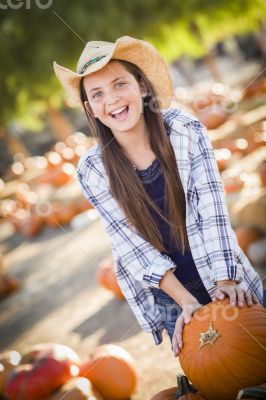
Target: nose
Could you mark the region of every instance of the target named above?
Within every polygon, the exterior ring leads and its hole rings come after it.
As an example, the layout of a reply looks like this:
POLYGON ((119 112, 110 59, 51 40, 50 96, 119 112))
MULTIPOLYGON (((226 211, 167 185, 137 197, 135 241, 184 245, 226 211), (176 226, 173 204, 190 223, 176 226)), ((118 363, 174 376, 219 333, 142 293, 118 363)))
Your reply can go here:
POLYGON ((108 92, 110 93, 107 93, 106 99, 106 103, 109 107, 115 104, 119 101, 119 96, 116 96, 118 95, 112 92, 108 92))

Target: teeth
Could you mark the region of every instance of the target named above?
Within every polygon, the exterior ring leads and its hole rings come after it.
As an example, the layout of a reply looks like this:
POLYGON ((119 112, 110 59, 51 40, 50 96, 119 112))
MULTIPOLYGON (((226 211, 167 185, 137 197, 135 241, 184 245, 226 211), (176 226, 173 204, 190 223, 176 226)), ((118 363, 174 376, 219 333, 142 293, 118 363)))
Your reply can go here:
POLYGON ((121 108, 117 110, 116 110, 110 114, 114 115, 118 114, 127 108, 127 106, 121 108))

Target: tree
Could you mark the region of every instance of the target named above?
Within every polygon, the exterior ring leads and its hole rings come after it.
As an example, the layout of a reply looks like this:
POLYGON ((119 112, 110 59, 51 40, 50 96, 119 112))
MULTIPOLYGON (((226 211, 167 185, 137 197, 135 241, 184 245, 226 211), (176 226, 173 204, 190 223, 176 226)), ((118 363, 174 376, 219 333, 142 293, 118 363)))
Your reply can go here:
POLYGON ((54 0, 49 8, 45 8, 44 0, 21 0, 22 8, 14 9, 9 6, 1 11, 0 22, 1 43, 0 48, 0 67, 2 79, 0 85, 1 100, 0 119, 0 126, 6 126, 11 119, 17 118, 28 127, 37 130, 41 128, 40 120, 46 113, 48 104, 56 108, 62 105, 64 92, 53 72, 52 65, 54 60, 75 70, 77 60, 86 42, 92 40, 102 40, 113 41, 124 34, 152 41, 169 63, 184 53, 196 58, 208 53, 216 41, 237 33, 257 29, 258 23, 266 13, 266 3, 262 0, 216 0, 187 0, 186 2, 154 0, 115 0, 111 3, 107 0, 95 1, 78 0, 68 3, 64 0, 54 0))

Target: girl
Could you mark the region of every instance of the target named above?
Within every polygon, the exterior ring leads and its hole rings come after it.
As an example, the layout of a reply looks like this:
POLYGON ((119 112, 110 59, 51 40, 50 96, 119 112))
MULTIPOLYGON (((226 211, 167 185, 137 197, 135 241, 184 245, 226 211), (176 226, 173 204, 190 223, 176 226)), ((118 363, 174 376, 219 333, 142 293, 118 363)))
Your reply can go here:
POLYGON ((263 302, 262 281, 240 248, 229 220, 221 181, 212 146, 204 126, 193 115, 178 109, 169 108, 173 95, 172 81, 167 65, 158 52, 150 43, 123 35, 114 43, 95 41, 87 43, 79 59, 76 73, 54 62, 55 73, 72 99, 80 105, 87 116, 90 128, 98 143, 91 148, 80 159, 77 170, 77 176, 84 194, 92 205, 98 210, 107 233, 110 237, 117 279, 122 290, 139 323, 144 330, 153 334, 155 344, 162 343, 162 332, 165 328, 172 342, 173 354, 177 356, 182 345, 182 332, 184 324, 188 323, 196 310, 214 300, 228 296, 232 306, 263 302))

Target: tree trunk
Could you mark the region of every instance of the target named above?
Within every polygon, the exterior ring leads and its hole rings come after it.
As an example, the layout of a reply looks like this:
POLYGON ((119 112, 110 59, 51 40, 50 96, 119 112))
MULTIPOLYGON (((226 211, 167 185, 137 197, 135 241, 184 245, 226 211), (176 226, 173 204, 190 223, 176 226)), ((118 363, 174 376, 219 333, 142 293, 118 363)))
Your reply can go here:
POLYGON ((8 150, 11 156, 12 156, 17 153, 22 153, 26 156, 29 156, 29 152, 25 145, 24 145, 20 139, 12 135, 8 129, 3 127, 0 127, 0 137, 6 144, 8 148, 8 150))

